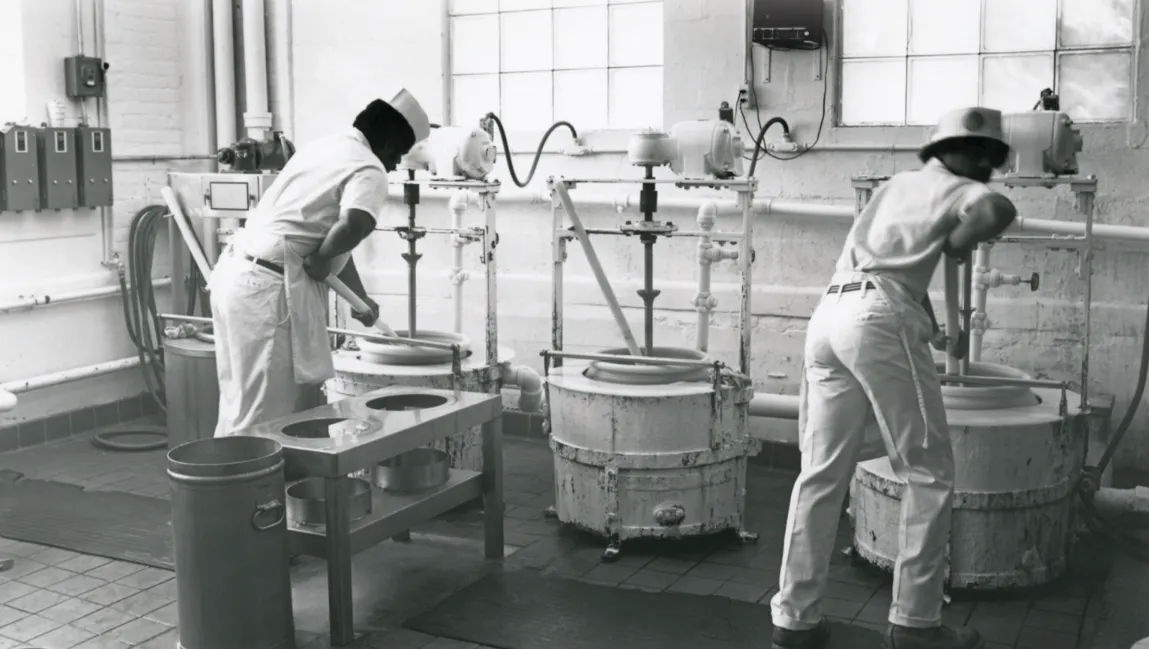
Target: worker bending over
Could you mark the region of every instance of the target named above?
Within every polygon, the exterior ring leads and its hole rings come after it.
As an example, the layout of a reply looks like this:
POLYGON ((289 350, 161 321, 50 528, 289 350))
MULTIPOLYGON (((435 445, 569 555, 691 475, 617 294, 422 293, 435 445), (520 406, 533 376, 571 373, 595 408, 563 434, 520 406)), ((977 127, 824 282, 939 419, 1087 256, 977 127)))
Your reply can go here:
POLYGON ((368 326, 378 317, 378 306, 367 296, 350 254, 374 229, 388 197, 388 174, 415 144, 429 136, 430 124, 422 107, 405 89, 388 102, 376 99, 355 118, 354 128, 307 143, 287 162, 220 259, 211 279, 211 303, 220 394, 219 416, 215 436, 229 435, 255 424, 294 413, 305 390, 335 375, 326 327, 327 287, 322 281, 333 272, 365 302, 372 312, 352 314, 368 326))
POLYGON ((945 114, 919 155, 925 168, 897 174, 876 191, 851 228, 830 285, 810 319, 806 341, 800 440, 802 469, 792 493, 785 538, 779 590, 772 601, 773 649, 816 649, 825 645, 829 635, 821 605, 843 503, 866 426, 876 422, 895 475, 904 482, 889 624, 882 644, 888 649, 972 649, 983 645, 975 629, 942 627, 943 579, 951 522, 954 461, 939 377, 930 346, 937 327, 927 290, 943 252, 962 260, 980 243, 997 237, 1012 223, 1017 213, 1010 200, 986 187, 994 169, 1005 164, 1010 150, 1003 136, 1001 112, 972 107, 945 114))

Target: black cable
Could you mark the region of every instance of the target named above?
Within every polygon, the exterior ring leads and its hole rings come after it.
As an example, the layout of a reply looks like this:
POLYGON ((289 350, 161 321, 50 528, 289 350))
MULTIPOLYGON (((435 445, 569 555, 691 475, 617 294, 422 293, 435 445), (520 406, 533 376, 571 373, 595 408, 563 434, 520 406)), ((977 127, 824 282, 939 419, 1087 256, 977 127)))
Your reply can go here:
POLYGON ((771 117, 760 130, 754 144, 754 151, 747 177, 748 178, 753 178, 755 173, 757 162, 762 159, 758 155, 758 151, 764 150, 764 138, 770 127, 776 124, 780 124, 783 128, 785 133, 789 136, 790 128, 787 121, 780 117, 771 117))
MULTIPOLYGON (((821 115, 817 132, 814 141, 806 148, 794 155, 786 157, 776 155, 767 150, 765 152, 769 157, 782 161, 787 161, 796 159, 804 155, 815 148, 820 141, 823 131, 828 109, 828 84, 829 53, 827 52, 822 61, 822 83, 823 87, 821 115)), ((821 35, 822 39, 822 45, 827 48, 829 47, 829 40, 828 35, 823 28, 821 35)), ((793 48, 796 49, 815 51, 820 48, 812 46, 808 48, 793 48)))
POLYGON ((546 142, 551 134, 560 127, 565 127, 569 129, 573 138, 578 139, 577 131, 573 125, 565 121, 557 121, 549 127, 542 137, 535 153, 533 161, 525 181, 520 182, 514 168, 511 150, 504 127, 498 116, 493 113, 488 113, 485 118, 492 120, 498 128, 508 169, 512 179, 516 186, 524 189, 530 182, 534 175, 546 142))

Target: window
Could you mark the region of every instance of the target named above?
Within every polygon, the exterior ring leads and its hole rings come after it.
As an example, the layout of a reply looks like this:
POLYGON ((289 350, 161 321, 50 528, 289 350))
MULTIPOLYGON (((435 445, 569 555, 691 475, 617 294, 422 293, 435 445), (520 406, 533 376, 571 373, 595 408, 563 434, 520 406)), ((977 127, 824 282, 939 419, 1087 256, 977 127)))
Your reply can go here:
POLYGON ((1032 110, 1043 88, 1053 88, 1061 97, 1061 109, 1080 122, 1122 121, 1131 118, 1135 0, 842 0, 840 118, 841 125, 929 125, 947 110, 976 104, 1009 112, 1032 110))
POLYGON ((663 107, 663 2, 659 0, 452 0, 450 21, 451 73, 451 120, 454 125, 473 125, 488 112, 497 112, 509 130, 523 131, 543 130, 559 119, 573 122, 580 131, 661 127, 663 107))

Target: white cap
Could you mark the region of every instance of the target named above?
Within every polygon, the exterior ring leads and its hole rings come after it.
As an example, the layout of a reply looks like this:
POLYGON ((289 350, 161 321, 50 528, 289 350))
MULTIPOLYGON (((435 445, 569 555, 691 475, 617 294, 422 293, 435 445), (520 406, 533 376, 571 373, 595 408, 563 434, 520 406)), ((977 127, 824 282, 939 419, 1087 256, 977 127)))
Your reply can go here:
POLYGON ((416 143, 427 139, 430 134, 430 124, 428 116, 417 100, 404 88, 399 91, 389 102, 390 106, 406 119, 414 134, 416 143))

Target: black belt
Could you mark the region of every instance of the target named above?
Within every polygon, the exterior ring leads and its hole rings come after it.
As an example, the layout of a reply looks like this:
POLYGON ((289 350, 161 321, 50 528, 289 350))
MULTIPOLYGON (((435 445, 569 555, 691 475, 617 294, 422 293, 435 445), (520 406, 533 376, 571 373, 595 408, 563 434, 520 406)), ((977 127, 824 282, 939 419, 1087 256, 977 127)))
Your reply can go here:
POLYGON ((827 294, 844 293, 853 292, 865 289, 866 290, 876 289, 876 286, 871 282, 867 281, 865 282, 856 282, 839 285, 832 285, 827 289, 827 294))
POLYGON ((244 254, 243 257, 248 261, 254 262, 255 264, 278 274, 283 275, 284 273, 284 268, 280 265, 252 256, 248 254, 244 254))

